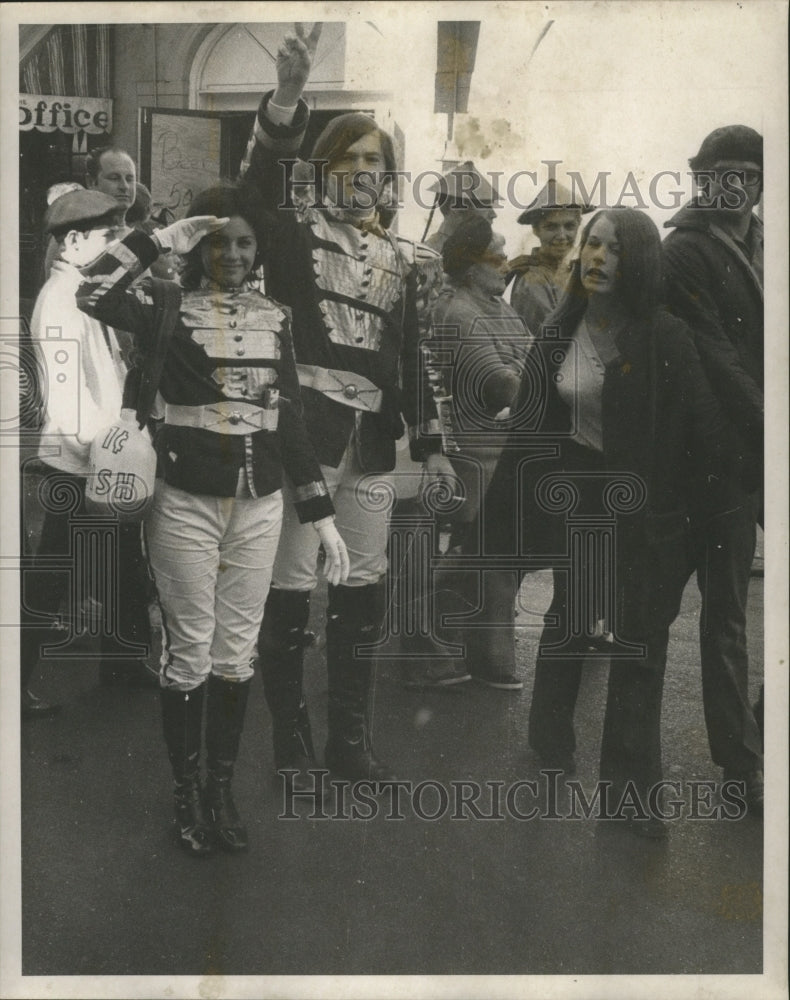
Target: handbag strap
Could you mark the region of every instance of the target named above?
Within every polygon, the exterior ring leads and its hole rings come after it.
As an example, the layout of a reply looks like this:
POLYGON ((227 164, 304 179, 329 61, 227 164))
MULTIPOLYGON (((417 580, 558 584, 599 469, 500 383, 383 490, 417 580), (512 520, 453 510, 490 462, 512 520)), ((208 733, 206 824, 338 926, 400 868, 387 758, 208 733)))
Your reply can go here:
POLYGON ((137 393, 136 417, 140 428, 145 426, 154 404, 171 338, 177 321, 182 297, 182 289, 175 282, 151 278, 150 287, 155 309, 153 327, 152 347, 146 354, 140 370, 139 387, 137 393))

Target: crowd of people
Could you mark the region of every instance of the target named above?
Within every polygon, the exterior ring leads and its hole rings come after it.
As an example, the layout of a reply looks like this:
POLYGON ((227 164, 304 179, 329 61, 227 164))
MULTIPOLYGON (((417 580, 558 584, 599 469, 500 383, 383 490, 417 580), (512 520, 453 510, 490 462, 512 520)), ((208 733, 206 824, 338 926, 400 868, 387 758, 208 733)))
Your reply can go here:
MULTIPOLYGON (((322 760, 335 777, 390 782, 395 773, 372 749, 371 712, 375 659, 368 654, 384 628, 389 513, 379 496, 396 464, 396 442, 408 427, 410 457, 462 498, 436 588, 439 622, 459 604, 480 609, 496 627, 453 633, 466 650, 464 657, 422 656, 409 668, 409 686, 440 689, 476 680, 502 692, 520 690, 514 647, 514 608, 523 575, 536 567, 553 569, 553 595, 540 639, 529 717, 529 742, 545 766, 574 773, 574 709, 586 656, 611 657, 600 764, 601 779, 644 796, 661 780, 661 701, 670 627, 694 571, 702 598, 700 641, 704 708, 712 757, 726 780, 740 781, 750 813, 762 815, 762 704, 749 704, 745 604, 758 524, 762 523, 763 366, 762 225, 754 211, 762 192, 762 138, 746 125, 727 125, 708 135, 690 162, 700 193, 670 221, 665 241, 647 213, 629 208, 593 209, 552 179, 519 219, 539 241, 535 251, 508 262, 497 227, 494 190, 453 186, 451 171, 438 197, 441 227, 425 244, 393 235, 393 140, 367 114, 342 114, 326 125, 312 152, 316 173, 291 173, 310 115, 302 97, 321 27, 285 38, 277 54, 278 88, 262 98, 238 178, 197 194, 185 218, 157 228, 150 221, 150 200, 127 153, 114 147, 93 152, 85 187, 53 191, 45 223, 50 245, 31 327, 40 345, 49 327, 60 326, 81 343, 78 428, 70 430, 73 388, 48 382, 40 454, 50 491, 66 487, 73 502, 47 506, 36 558, 69 552, 69 517, 84 508, 92 441, 124 409, 135 409, 153 358, 160 360, 157 403, 145 422, 158 456, 156 493, 143 524, 121 524, 118 635, 126 643, 149 643, 148 602, 153 593, 162 613, 162 654, 158 675, 164 736, 174 780, 177 842, 192 855, 245 850, 248 837, 230 788, 257 655, 271 717, 275 768, 292 789, 311 788, 316 758, 302 679, 310 605, 321 562, 328 587, 325 654, 328 685, 328 737, 322 760), (615 543, 608 558, 568 552, 568 513, 595 519, 615 512, 615 543), (508 558, 508 568, 452 570, 452 555, 508 558)), ((30 719, 56 710, 28 689, 47 619, 57 614, 66 585, 62 575, 33 572, 23 592, 22 713, 30 719)), ((140 658, 117 656, 101 666, 103 682, 150 679, 140 658)), ((631 825, 643 837, 664 838, 666 825, 654 815, 631 825)))

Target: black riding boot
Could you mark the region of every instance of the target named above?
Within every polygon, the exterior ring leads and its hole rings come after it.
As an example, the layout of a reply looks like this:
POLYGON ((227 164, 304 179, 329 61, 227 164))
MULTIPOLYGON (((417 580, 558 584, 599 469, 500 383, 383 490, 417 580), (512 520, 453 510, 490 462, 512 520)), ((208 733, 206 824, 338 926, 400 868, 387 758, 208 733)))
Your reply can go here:
POLYGON ((238 813, 232 795, 231 784, 243 726, 251 680, 241 682, 229 681, 212 674, 209 678, 206 733, 207 769, 206 796, 206 806, 215 835, 220 846, 227 851, 235 852, 244 850, 248 847, 247 833, 238 813))
POLYGON ((307 771, 316 766, 309 716, 302 688, 304 647, 310 643, 305 630, 309 618, 310 591, 288 591, 272 588, 268 595, 258 646, 265 697, 272 716, 275 769, 295 791, 312 790, 313 785, 307 771))
POLYGON ((179 845, 189 853, 199 856, 209 855, 213 848, 211 832, 203 813, 199 776, 199 763, 201 744, 202 714, 205 684, 189 692, 166 688, 161 690, 161 700, 164 736, 175 781, 175 824, 179 845))
POLYGON ((327 660, 329 691, 328 717, 329 733, 325 754, 326 765, 335 775, 353 781, 365 780, 380 781, 394 780, 393 771, 375 758, 371 743, 369 719, 369 701, 374 659, 355 655, 355 647, 373 643, 379 638, 384 614, 384 584, 376 584, 362 587, 329 586, 329 601, 327 611, 327 660))

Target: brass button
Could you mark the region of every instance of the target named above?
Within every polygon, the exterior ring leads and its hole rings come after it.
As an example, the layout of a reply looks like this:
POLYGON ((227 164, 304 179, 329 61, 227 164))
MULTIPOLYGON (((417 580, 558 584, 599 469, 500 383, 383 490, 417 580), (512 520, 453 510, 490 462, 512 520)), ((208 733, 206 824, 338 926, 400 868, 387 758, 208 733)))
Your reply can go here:
POLYGON ((243 334, 235 334, 233 339, 235 340, 233 341, 239 342, 243 340, 243 334))
POLYGON ((238 348, 236 351, 237 356, 242 356, 246 353, 244 348, 238 348))
POLYGON ((229 422, 233 425, 238 425, 241 420, 241 415, 235 411, 230 414, 228 418, 229 422))
POLYGON ((237 321, 235 320, 230 320, 229 323, 229 327, 234 330, 237 326, 237 321))
POLYGON ((344 396, 349 399, 354 399, 358 396, 358 391, 357 387, 353 384, 348 384, 344 387, 343 392, 344 396))

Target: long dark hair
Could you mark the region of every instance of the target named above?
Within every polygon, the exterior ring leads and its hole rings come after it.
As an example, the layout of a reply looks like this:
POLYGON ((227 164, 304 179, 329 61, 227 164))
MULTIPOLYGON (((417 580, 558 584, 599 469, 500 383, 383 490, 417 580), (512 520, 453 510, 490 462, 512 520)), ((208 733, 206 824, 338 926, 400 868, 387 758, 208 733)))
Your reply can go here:
MULTIPOLYGON (((274 218, 264 207, 255 191, 248 185, 226 182, 205 190, 196 196, 191 203, 186 216, 211 215, 221 218, 239 216, 250 226, 256 237, 257 247, 253 270, 259 267, 265 258, 274 226, 274 218)), ((199 287, 204 274, 199 243, 183 257, 183 267, 180 278, 182 287, 187 290, 193 290, 199 287)))
MULTIPOLYGON (((594 214, 584 227, 580 241, 579 254, 587 243, 590 232, 597 220, 605 218, 613 224, 620 247, 617 285, 615 291, 632 317, 642 319, 650 317, 660 305, 662 290, 662 264, 660 235, 655 224, 644 212, 628 207, 600 210, 594 214)), ((556 309, 546 321, 552 325, 561 325, 565 319, 578 319, 586 310, 588 294, 581 281, 579 258, 573 263, 566 291, 556 309)))

